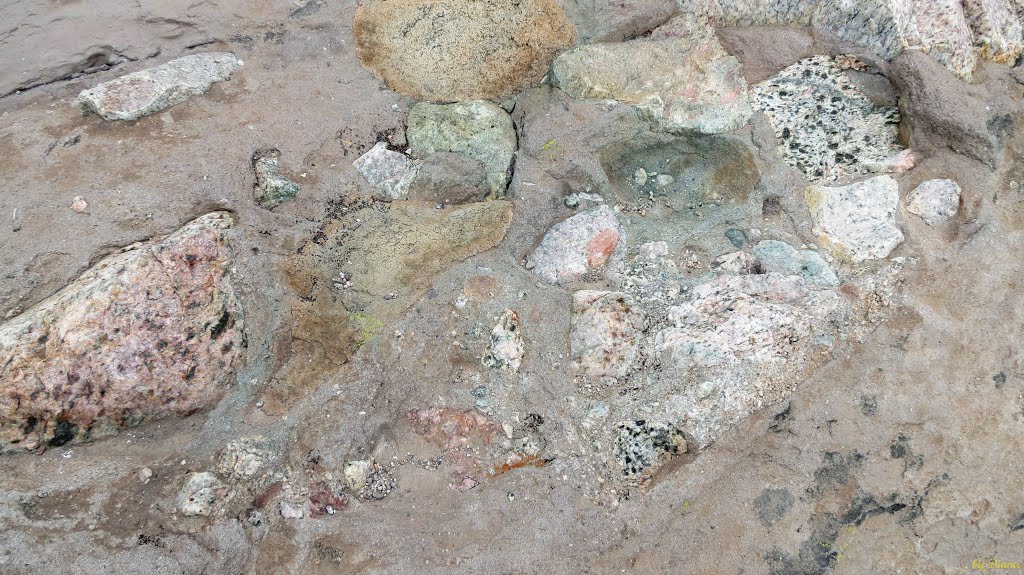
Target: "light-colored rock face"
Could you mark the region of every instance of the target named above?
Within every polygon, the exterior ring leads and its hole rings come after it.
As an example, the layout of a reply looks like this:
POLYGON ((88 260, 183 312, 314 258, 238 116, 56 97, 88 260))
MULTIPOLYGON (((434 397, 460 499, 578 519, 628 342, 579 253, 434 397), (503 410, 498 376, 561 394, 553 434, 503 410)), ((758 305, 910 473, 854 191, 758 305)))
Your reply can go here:
POLYGON ((621 271, 625 249, 625 233, 618 221, 613 210, 607 206, 601 206, 590 211, 577 214, 557 224, 550 229, 528 260, 528 266, 547 283, 562 285, 582 279, 587 273, 604 271, 615 273, 621 271))
POLYGON ((501 98, 538 83, 547 71, 554 56, 560 51, 573 45, 577 39, 575 27, 555 0, 525 0, 513 3, 501 0, 484 0, 469 2, 454 0, 369 0, 357 10, 354 28, 360 59, 395 91, 418 99, 439 102, 501 98))
POLYGON ((1012 6, 1008 0, 863 0, 853 2, 847 0, 676 0, 684 12, 704 15, 720 26, 810 26, 832 32, 842 39, 868 47, 886 59, 890 59, 907 49, 920 50, 930 55, 962 78, 969 78, 977 63, 978 55, 1006 63, 1013 62, 1024 47, 1021 38, 1021 8, 1012 6))
POLYGON ((748 122, 752 112, 748 98, 746 82, 742 77, 738 61, 726 53, 711 30, 704 29, 699 33, 688 37, 664 36, 659 39, 639 39, 622 43, 585 45, 566 52, 556 58, 552 68, 555 83, 565 92, 579 99, 612 99, 631 105, 662 129, 674 132, 722 133, 740 128, 748 122))
POLYGON ((211 472, 192 473, 178 493, 176 500, 176 508, 184 516, 208 516, 213 513, 218 502, 224 499, 228 492, 228 488, 211 472))
POLYGON ((631 296, 618 292, 582 290, 573 293, 573 313, 570 340, 571 357, 584 375, 593 378, 619 378, 626 375, 636 358, 645 316, 631 296))
POLYGON ((241 312, 229 275, 231 253, 223 234, 232 222, 229 215, 217 212, 196 219, 163 240, 134 246, 103 259, 64 289, 0 327, 0 450, 37 449, 108 434, 118 428, 172 415, 186 415, 214 404, 233 381, 244 343, 241 312))
POLYGON ((218 464, 218 471, 220 475, 234 481, 252 480, 266 465, 272 456, 264 447, 265 441, 263 437, 256 436, 237 439, 229 442, 221 453, 218 464))
POLYGON ((525 348, 521 332, 518 315, 512 310, 505 310, 492 330, 490 348, 482 359, 483 364, 489 367, 508 370, 513 372, 518 371, 525 353, 525 348))
POLYGON ((257 203, 262 207, 269 210, 274 208, 282 203, 291 199, 300 191, 299 185, 285 177, 280 171, 280 151, 275 149, 259 150, 253 157, 253 167, 255 175, 255 194, 257 203))
POLYGON ((564 0, 560 2, 576 25, 581 44, 600 42, 616 42, 640 36, 668 20, 679 11, 674 0, 564 0))
POLYGON ((415 168, 404 154, 389 150, 385 142, 377 142, 372 148, 355 161, 353 165, 359 174, 370 184, 381 191, 385 199, 398 200, 408 196, 408 188, 416 174, 415 168))
POLYGON ((484 165, 487 183, 493 196, 502 197, 507 186, 513 161, 517 147, 517 138, 511 118, 502 108, 489 102, 477 100, 446 105, 423 103, 417 104, 409 112, 407 136, 412 156, 421 158, 440 152, 454 152, 479 161, 484 165))
POLYGON ((897 182, 889 176, 880 176, 847 186, 835 187, 810 186, 805 193, 805 199, 813 221, 815 233, 826 249, 838 260, 853 263, 861 263, 867 260, 884 258, 903 241, 904 236, 896 225, 895 215, 899 199, 897 182))
POLYGON ((815 56, 797 63, 752 88, 752 98, 755 106, 767 115, 773 127, 779 144, 778 151, 786 162, 799 170, 813 183, 832 183, 847 177, 888 168, 896 171, 898 162, 892 161, 903 149, 898 140, 899 111, 895 108, 877 107, 854 86, 838 64, 827 56, 815 56))
POLYGON ((232 53, 218 52, 191 55, 173 60, 156 67, 129 74, 81 92, 75 102, 84 112, 93 112, 108 120, 135 120, 185 101, 192 96, 205 93, 213 83, 227 80, 240 64, 232 53))
POLYGON ((908 197, 907 210, 919 216, 930 226, 940 225, 948 221, 958 213, 961 195, 961 187, 954 181, 947 179, 934 179, 923 182, 914 189, 908 197))
POLYGON ((838 278, 820 254, 812 250, 798 250, 784 242, 773 240, 766 240, 758 243, 751 250, 752 254, 756 256, 764 272, 772 272, 787 276, 798 276, 812 284, 821 288, 836 288, 839 284, 838 278))

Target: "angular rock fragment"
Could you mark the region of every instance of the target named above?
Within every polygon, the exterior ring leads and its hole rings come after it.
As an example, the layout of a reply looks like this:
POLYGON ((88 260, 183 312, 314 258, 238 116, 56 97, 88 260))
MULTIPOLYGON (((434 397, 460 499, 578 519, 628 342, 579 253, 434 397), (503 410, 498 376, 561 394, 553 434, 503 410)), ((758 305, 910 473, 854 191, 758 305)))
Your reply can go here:
POLYGON ((265 440, 262 436, 243 438, 229 442, 221 454, 218 465, 218 470, 221 475, 233 481, 242 481, 252 479, 269 461, 272 455, 264 448, 265 440))
POLYGON ((536 84, 542 79, 557 52, 573 45, 576 40, 575 28, 556 0, 525 0, 514 2, 502 0, 481 0, 470 2, 455 0, 369 0, 359 7, 355 16, 354 31, 360 59, 395 91, 418 99, 439 102, 500 98, 536 84))
POLYGON ((669 423, 660 423, 638 420, 623 423, 618 426, 619 432, 616 445, 616 455, 624 476, 637 480, 648 479, 656 473, 658 469, 674 457, 686 453, 687 445, 684 435, 678 427, 669 423))
POLYGON ((671 132, 695 132, 714 134, 735 130, 748 123, 752 113, 746 83, 741 74, 738 61, 726 53, 711 30, 706 28, 700 33, 684 37, 665 35, 659 39, 638 39, 622 43, 585 45, 563 53, 555 61, 552 68, 555 84, 576 99, 612 99, 631 105, 662 129, 671 132))
POLYGON ((506 111, 495 104, 484 101, 470 101, 444 105, 419 103, 409 111, 407 137, 412 156, 422 158, 438 152, 453 152, 482 162, 486 173, 486 180, 493 197, 502 197, 507 186, 517 146, 517 136, 511 119, 506 111))
POLYGON ((191 55, 176 59, 156 67, 129 74, 81 92, 74 102, 85 112, 93 112, 108 120, 135 120, 180 103, 193 96, 205 93, 213 83, 228 79, 239 66, 239 62, 233 53, 218 52, 191 55))
POLYGON ((750 251, 757 257, 763 271, 768 272, 773 272, 788 276, 798 276, 821 288, 836 288, 839 284, 838 278, 828 264, 815 250, 798 250, 784 242, 773 240, 766 240, 758 243, 750 251))
POLYGON ((583 373, 593 378, 622 378, 628 373, 636 358, 645 316, 631 296, 617 292, 581 290, 573 293, 573 312, 570 339, 571 357, 583 373))
POLYGON ((490 187, 487 182, 487 176, 484 164, 474 158, 451 152, 439 152, 425 156, 420 162, 408 190, 409 198, 448 205, 464 204, 485 199, 490 194, 490 187))
POLYGON ((228 213, 214 212, 194 220, 166 238, 134 245, 107 257, 57 293, 0 326, 0 451, 41 448, 108 435, 120 428, 168 416, 184 416, 214 404, 233 381, 244 347, 242 313, 230 278, 231 252, 224 235, 232 220, 228 213))
POLYGON ((625 251, 625 233, 610 207, 603 205, 590 211, 577 214, 557 224, 550 229, 528 260, 527 265, 547 283, 562 285, 582 279, 588 273, 603 270, 613 273, 621 272, 625 251))
POLYGON ((385 142, 377 142, 371 149, 356 160, 353 165, 359 174, 371 185, 381 190, 384 194, 384 199, 397 200, 407 198, 409 187, 417 171, 408 158, 402 153, 389 150, 385 142))
POLYGON ((875 168, 893 163, 892 158, 904 150, 898 140, 899 111, 895 108, 877 107, 855 87, 835 61, 825 56, 815 56, 792 65, 775 76, 756 85, 752 89, 754 105, 767 115, 774 129, 779 145, 779 153, 786 162, 799 170, 813 183, 831 183, 847 176, 870 173, 875 168))
POLYGON ((227 496, 228 488, 212 473, 208 472, 192 473, 178 493, 176 500, 176 508, 182 514, 188 516, 209 516, 213 511, 217 503, 227 496))
POLYGON ((263 149, 256 152, 253 157, 253 167, 255 175, 255 181, 254 185, 256 200, 261 207, 271 210, 285 201, 292 199, 300 190, 299 186, 281 174, 279 165, 280 151, 276 149, 263 149))
POLYGON ((492 368, 498 368, 513 371, 518 371, 524 355, 524 346, 519 323, 518 315, 513 310, 506 310, 499 319, 499 323, 492 329, 490 348, 482 360, 483 364, 492 368))
POLYGON ((895 215, 899 199, 897 182, 889 176, 880 176, 846 186, 836 187, 810 186, 805 193, 805 199, 811 214, 815 232, 825 248, 838 260, 857 264, 867 260, 884 258, 903 241, 904 236, 896 225, 895 215))
POLYGON ((907 210, 919 216, 930 226, 940 225, 955 216, 959 209, 961 194, 961 187, 955 182, 948 179, 934 179, 923 182, 914 189, 908 197, 907 210))

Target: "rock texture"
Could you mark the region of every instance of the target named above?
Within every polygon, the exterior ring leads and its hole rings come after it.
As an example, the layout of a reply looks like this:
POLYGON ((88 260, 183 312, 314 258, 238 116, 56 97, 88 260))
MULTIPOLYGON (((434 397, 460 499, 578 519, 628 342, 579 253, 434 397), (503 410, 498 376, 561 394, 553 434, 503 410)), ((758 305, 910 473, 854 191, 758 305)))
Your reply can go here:
POLYGON ((588 273, 606 270, 613 273, 621 270, 626 247, 625 234, 618 221, 613 210, 607 206, 601 206, 590 211, 577 214, 553 226, 529 258, 527 265, 547 283, 562 285, 582 279, 588 273))
POLYGON ((436 152, 421 159, 408 189, 410 199, 427 201, 448 205, 460 204, 484 200, 490 193, 491 189, 487 181, 487 174, 483 163, 467 156, 451 152, 436 152))
POLYGON ((703 28, 699 33, 686 36, 663 35, 657 39, 638 39, 623 43, 584 45, 556 57, 552 68, 554 83, 576 99, 613 99, 633 106, 642 114, 664 130, 675 132, 696 132, 714 134, 735 130, 748 122, 752 113, 744 80, 737 60, 726 53, 710 29, 703 28))
POLYGON ((869 47, 884 58, 891 59, 907 49, 914 49, 930 55, 960 77, 969 78, 977 63, 976 45, 981 48, 981 56, 1005 62, 1013 61, 1021 52, 1022 46, 1019 39, 1021 7, 1010 6, 1006 0, 871 0, 856 2, 829 0, 823 2, 794 0, 677 0, 683 12, 707 15, 719 25, 740 26, 811 26, 832 32, 844 40, 869 47))
POLYGON ((406 135, 412 155, 421 158, 440 152, 453 152, 481 162, 485 168, 487 184, 493 197, 502 197, 507 186, 517 145, 516 133, 511 119, 504 109, 489 102, 477 100, 446 105, 419 103, 410 110, 406 135))
POLYGON ((571 358, 585 375, 594 378, 621 378, 627 374, 636 358, 645 316, 631 296, 617 292, 581 290, 573 293, 573 313, 570 340, 571 358))
POLYGON ((383 192, 383 199, 396 200, 407 198, 409 186, 416 175, 416 170, 407 156, 399 152, 390 150, 385 142, 377 142, 372 148, 355 161, 353 165, 359 174, 371 185, 383 192))
POLYGON ((264 149, 256 152, 253 157, 253 168, 255 175, 254 189, 256 202, 265 209, 271 210, 282 203, 291 199, 300 191, 299 185, 285 177, 280 171, 280 151, 276 149, 264 149))
POLYGON ((243 347, 242 317, 229 274, 232 255, 223 235, 233 220, 225 213, 210 213, 190 223, 164 239, 130 247, 104 259, 64 289, 0 327, 0 450, 37 449, 109 434, 119 428, 162 417, 187 415, 215 403, 233 379, 243 347))
POLYGON ((858 183, 839 187, 827 187, 813 186, 806 189, 805 198, 814 226, 814 230, 825 247, 835 257, 844 262, 861 263, 870 259, 884 258, 903 241, 904 236, 896 225, 895 215, 899 200, 899 191, 897 182, 889 176, 879 176, 858 183))
POLYGON ((818 252, 811 250, 798 250, 787 243, 775 240, 767 240, 757 243, 751 250, 752 254, 756 256, 761 267, 764 271, 777 273, 788 276, 798 276, 810 283, 820 288, 837 288, 840 282, 834 272, 818 252))
POLYGON ((954 181, 947 179, 934 179, 920 183, 908 196, 907 207, 908 211, 919 216, 930 226, 942 225, 958 213, 961 196, 961 187, 954 181))
POLYGON ((356 11, 354 30, 361 60, 394 90, 418 99, 439 102, 500 98, 538 83, 547 71, 554 56, 560 51, 573 45, 576 40, 575 27, 555 0, 525 0, 513 3, 497 0, 462 2, 455 0, 369 0, 356 11))
POLYGON ((123 76, 80 93, 75 102, 84 112, 93 112, 108 120, 135 120, 185 101, 192 96, 205 93, 214 83, 228 79, 240 64, 234 54, 222 52, 191 55, 173 60, 162 65, 123 76))
POLYGON ((512 310, 506 310, 501 316, 491 332, 491 341, 489 350, 482 359, 484 366, 503 369, 514 372, 519 370, 525 351, 518 315, 512 310))
POLYGON ((670 19, 679 9, 674 0, 565 0, 561 2, 568 16, 575 22, 581 45, 599 42, 617 42, 634 38, 643 35, 670 19))
POLYGON ((779 143, 778 152, 789 164, 798 169, 811 181, 817 183, 832 183, 847 177, 877 171, 903 150, 898 139, 899 111, 895 108, 876 106, 856 88, 837 63, 827 56, 814 56, 788 67, 775 76, 755 86, 752 90, 754 104, 768 116, 779 143))

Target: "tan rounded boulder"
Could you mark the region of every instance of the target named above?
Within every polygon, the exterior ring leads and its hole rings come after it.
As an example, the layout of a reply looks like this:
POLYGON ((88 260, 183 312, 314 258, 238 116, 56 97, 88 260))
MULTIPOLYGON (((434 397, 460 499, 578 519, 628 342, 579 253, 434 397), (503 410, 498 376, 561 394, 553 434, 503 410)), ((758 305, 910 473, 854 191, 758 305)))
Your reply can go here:
POLYGON ((576 29, 556 0, 523 0, 516 2, 501 0, 476 0, 472 2, 453 0, 367 0, 356 12, 354 28, 359 55, 363 63, 395 91, 418 99, 439 102, 500 98, 539 83, 557 54, 576 43, 576 29))

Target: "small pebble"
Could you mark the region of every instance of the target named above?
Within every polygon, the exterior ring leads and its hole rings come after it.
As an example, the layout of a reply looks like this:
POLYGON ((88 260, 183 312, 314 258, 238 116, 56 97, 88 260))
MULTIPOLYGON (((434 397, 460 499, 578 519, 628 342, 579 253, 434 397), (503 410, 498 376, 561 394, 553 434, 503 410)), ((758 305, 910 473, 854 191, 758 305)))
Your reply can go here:
POLYGON ((746 236, 742 230, 735 228, 727 229, 724 234, 727 239, 737 248, 743 248, 747 244, 747 240, 746 236))

